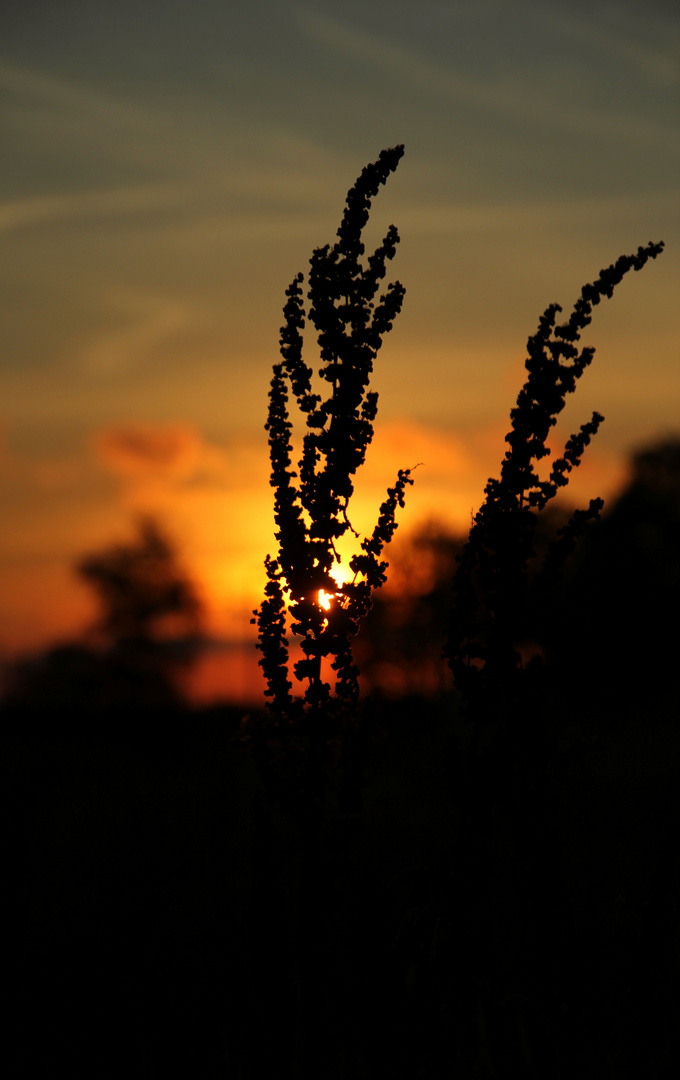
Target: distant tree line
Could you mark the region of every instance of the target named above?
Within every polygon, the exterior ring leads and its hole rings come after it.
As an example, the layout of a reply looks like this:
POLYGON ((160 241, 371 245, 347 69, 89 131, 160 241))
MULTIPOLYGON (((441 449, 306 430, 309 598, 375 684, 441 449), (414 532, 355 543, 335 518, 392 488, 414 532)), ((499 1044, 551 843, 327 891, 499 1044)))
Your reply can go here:
MULTIPOLYGON (((546 510, 539 519, 527 572, 532 588, 525 623, 517 629, 515 644, 524 666, 539 658, 563 693, 568 692, 570 708, 588 687, 602 709, 615 708, 629 697, 655 699, 675 692, 675 659, 680 629, 673 614, 680 605, 680 438, 670 436, 633 452, 626 484, 566 561, 562 578, 549 603, 534 589, 536 572, 571 513, 562 503, 546 510)), ((451 685, 449 669, 442 659, 441 648, 453 599, 453 578, 467 537, 432 520, 394 544, 388 583, 376 597, 356 641, 356 653, 366 691, 389 697, 446 691, 451 685)))

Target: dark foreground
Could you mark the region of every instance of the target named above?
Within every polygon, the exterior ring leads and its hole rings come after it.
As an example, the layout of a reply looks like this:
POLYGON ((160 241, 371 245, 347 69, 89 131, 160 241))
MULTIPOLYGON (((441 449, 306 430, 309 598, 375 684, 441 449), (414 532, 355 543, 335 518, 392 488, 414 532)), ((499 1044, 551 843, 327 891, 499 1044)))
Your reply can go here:
POLYGON ((451 740, 453 705, 413 701, 383 707, 384 736, 373 743, 362 812, 341 814, 331 799, 317 842, 301 836, 269 802, 247 751, 239 748, 239 714, 223 711, 59 720, 35 714, 4 714, 1 746, 3 906, 2 978, 9 996, 4 1012, 3 1057, 15 1077, 228 1078, 486 1078, 659 1078, 680 1075, 680 799, 680 733, 674 704, 577 710, 578 722, 551 719, 552 748, 538 771, 507 747, 471 776, 451 740))

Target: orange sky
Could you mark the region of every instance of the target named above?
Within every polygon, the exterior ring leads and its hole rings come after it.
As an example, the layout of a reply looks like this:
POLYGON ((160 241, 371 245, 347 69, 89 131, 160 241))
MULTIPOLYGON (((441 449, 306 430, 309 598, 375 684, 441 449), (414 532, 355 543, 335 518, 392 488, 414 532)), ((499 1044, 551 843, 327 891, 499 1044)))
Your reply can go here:
MULTIPOLYGON (((244 6, 197 0, 189 23, 182 8, 105 1, 95 9, 67 0, 35 17, 15 6, 0 41, 0 121, 5 157, 0 206, 0 321, 4 358, 0 371, 0 493, 4 511, 0 547, 0 652, 9 655, 78 633, 92 616, 91 600, 71 571, 78 556, 131 536, 134 512, 151 510, 165 523, 206 597, 211 631, 233 642, 251 633, 246 616, 260 598, 263 556, 274 547, 264 416, 286 285, 318 245, 333 241, 347 189, 383 146, 405 142, 406 155, 373 206, 368 245, 394 221, 402 237, 391 273, 406 285, 405 307, 380 353, 373 384, 381 395, 375 441, 357 485, 353 522, 367 531, 398 468, 421 463, 400 519, 406 529, 433 515, 462 528, 480 503, 487 476, 497 473, 510 409, 522 382, 525 343, 545 306, 556 299, 568 310, 582 285, 618 256, 651 239, 667 242, 664 256, 622 282, 612 301, 597 308, 585 341, 598 350, 556 433, 565 437, 598 409, 607 419, 568 490, 575 501, 616 492, 631 448, 679 428, 678 285, 680 278, 677 111, 680 76, 680 13, 662 0, 646 4, 516 3, 311 3, 299 8, 263 0, 244 6)), ((245 679, 242 656, 211 658, 214 682, 245 679)))

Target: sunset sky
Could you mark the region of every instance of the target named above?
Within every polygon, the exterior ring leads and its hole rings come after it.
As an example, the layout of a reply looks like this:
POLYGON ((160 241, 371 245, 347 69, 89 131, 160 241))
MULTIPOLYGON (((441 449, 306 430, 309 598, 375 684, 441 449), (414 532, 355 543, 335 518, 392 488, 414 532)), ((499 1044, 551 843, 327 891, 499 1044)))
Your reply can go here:
POLYGON ((318 246, 333 241, 348 187, 383 147, 405 143, 405 157, 374 203, 367 242, 374 245, 393 221, 402 236, 391 273, 407 287, 404 309, 380 354, 373 385, 381 393, 375 441, 358 487, 353 523, 368 531, 396 470, 422 462, 400 518, 406 530, 433 515, 462 528, 482 501, 485 479, 498 471, 510 409, 522 382, 526 340, 551 300, 569 310, 582 286, 619 255, 653 239, 667 243, 662 257, 624 280, 611 301, 597 309, 586 338, 598 351, 559 427, 563 438, 599 409, 607 420, 569 490, 574 499, 613 495, 624 478, 627 452, 661 435, 680 432, 679 298, 680 272, 680 10, 676 0, 410 2, 170 0, 36 0, 4 9, 0 42, 1 409, 0 414, 0 653, 6 656, 78 633, 92 616, 91 600, 71 570, 78 556, 130 536, 135 512, 152 511, 165 523, 205 595, 212 632, 234 640, 249 632, 247 616, 260 597, 263 555, 275 550, 265 424, 270 367, 276 360, 285 288, 318 246))

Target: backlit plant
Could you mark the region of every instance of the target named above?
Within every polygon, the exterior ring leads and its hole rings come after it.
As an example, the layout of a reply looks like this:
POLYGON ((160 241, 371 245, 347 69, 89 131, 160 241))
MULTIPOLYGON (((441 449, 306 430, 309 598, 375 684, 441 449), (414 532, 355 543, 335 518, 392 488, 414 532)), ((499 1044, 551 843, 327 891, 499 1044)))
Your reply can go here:
MULTIPOLYGON (((512 429, 506 436, 507 449, 498 479, 489 479, 485 489, 485 501, 475 517, 455 576, 453 606, 445 651, 458 688, 472 709, 472 719, 499 718, 527 704, 514 698, 522 662, 516 646, 522 636, 529 597, 528 574, 538 515, 568 482, 570 471, 579 465, 585 449, 605 418, 597 412, 568 439, 561 456, 554 461, 548 478, 540 479, 536 465, 551 452, 545 442, 560 412, 595 353, 592 347, 577 348, 582 330, 591 322, 592 308, 604 297, 609 298, 627 272, 640 269, 663 250, 663 243, 650 243, 603 270, 595 282, 585 285, 567 322, 555 324, 560 305, 552 303, 541 317, 537 332, 528 339, 527 378, 511 414, 512 429)), ((548 549, 533 592, 547 591, 588 524, 599 516, 604 501, 596 497, 585 510, 576 510, 548 549)))
POLYGON ((268 581, 265 598, 255 614, 270 717, 284 740, 292 727, 320 746, 331 731, 330 718, 358 700, 358 671, 352 657, 351 642, 370 606, 372 592, 384 582, 387 564, 381 560, 382 549, 394 534, 396 506, 403 506, 406 486, 412 482, 409 469, 401 470, 380 509, 377 525, 348 563, 353 579, 340 584, 333 575, 340 561, 336 542, 349 531, 359 538, 348 517, 354 475, 364 462, 377 411, 378 394, 368 389, 375 358, 401 307, 405 289, 397 280, 379 292, 388 261, 393 258, 399 238, 396 226, 390 225, 382 243, 364 262, 362 232, 368 220, 371 201, 402 158, 403 145, 381 151, 377 161, 365 167, 349 193, 335 244, 317 248, 310 259, 308 309, 305 313, 302 274, 297 274, 288 289, 280 340, 281 360, 274 365, 269 395, 268 430, 278 554, 265 560, 268 581), (307 318, 315 330, 322 360, 318 375, 331 391, 325 397, 313 389, 313 369, 303 361, 303 330, 307 318), (307 424, 297 471, 292 466, 292 425, 289 415, 290 392, 307 424), (304 687, 304 693, 293 694, 287 627, 300 641, 303 656, 292 665, 293 678, 304 687), (335 675, 334 687, 322 675, 322 660, 328 657, 335 675))

